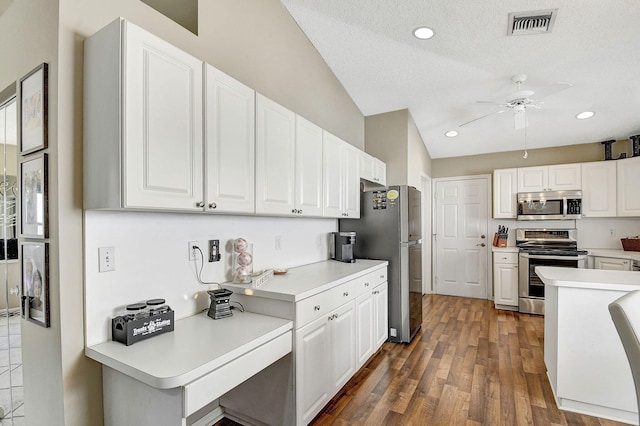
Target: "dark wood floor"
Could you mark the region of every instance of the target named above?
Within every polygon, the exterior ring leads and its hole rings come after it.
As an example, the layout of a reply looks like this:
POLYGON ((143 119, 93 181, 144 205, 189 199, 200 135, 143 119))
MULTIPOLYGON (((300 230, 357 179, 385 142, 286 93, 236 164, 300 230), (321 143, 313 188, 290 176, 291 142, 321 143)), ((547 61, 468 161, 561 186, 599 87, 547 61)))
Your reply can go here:
MULTIPOLYGON (((556 406, 546 374, 543 358, 543 317, 493 309, 492 301, 435 295, 428 295, 423 298, 424 319, 422 329, 410 344, 385 343, 380 351, 352 379, 313 421, 313 425, 552 425, 575 425, 612 426, 620 423, 559 410, 556 406)), ((225 419, 215 425, 220 426, 237 424, 225 419)))

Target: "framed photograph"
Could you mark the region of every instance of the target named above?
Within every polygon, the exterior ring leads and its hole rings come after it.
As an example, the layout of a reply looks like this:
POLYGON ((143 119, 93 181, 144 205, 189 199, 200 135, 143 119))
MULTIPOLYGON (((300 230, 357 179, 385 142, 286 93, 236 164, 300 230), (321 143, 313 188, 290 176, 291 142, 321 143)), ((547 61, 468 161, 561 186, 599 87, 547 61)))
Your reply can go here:
POLYGON ((23 155, 43 149, 47 147, 48 92, 48 67, 45 62, 37 67, 20 80, 20 153, 23 155))
POLYGON ((20 164, 21 188, 20 186, 21 206, 20 212, 21 220, 21 236, 31 238, 48 238, 48 157, 46 153, 42 153, 24 159, 20 164))
POLYGON ((23 316, 27 319, 36 323, 44 327, 50 327, 49 277, 48 268, 48 243, 44 242, 21 242, 22 276, 22 300, 23 316))

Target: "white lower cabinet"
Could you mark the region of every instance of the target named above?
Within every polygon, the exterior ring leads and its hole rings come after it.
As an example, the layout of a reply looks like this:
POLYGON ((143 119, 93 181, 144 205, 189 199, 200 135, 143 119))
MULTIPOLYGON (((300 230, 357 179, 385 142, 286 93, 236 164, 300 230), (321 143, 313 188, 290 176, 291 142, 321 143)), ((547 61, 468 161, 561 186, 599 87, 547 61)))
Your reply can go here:
POLYGON ((518 252, 509 253, 499 252, 493 252, 493 259, 494 301, 497 308, 503 307, 508 309, 517 308, 519 300, 518 295, 518 252))
POLYGON ((374 301, 372 292, 369 292, 359 297, 356 301, 357 325, 356 359, 358 368, 364 364, 374 352, 374 301))
POLYGON ((241 387, 223 398, 221 405, 235 413, 250 412, 246 420, 251 423, 307 425, 374 354, 388 338, 388 294, 386 266, 379 267, 379 261, 359 260, 354 265, 370 262, 376 266, 367 268, 367 273, 348 273, 341 276, 335 273, 336 268, 349 268, 329 260, 330 282, 324 282, 317 277, 318 271, 317 264, 308 265, 311 271, 307 276, 302 266, 286 275, 296 276, 296 286, 308 279, 327 289, 294 302, 295 293, 278 300, 278 293, 268 295, 268 285, 260 288, 258 294, 247 294, 244 287, 228 285, 234 292, 234 299, 242 304, 247 311, 271 315, 293 320, 294 324, 293 351, 293 361, 289 368, 275 372, 268 372, 250 380, 258 380, 261 386, 267 383, 283 395, 284 403, 271 411, 283 414, 277 421, 252 405, 241 387), (340 282, 332 286, 328 284, 332 281, 340 282))
POLYGON ((296 385, 298 424, 308 424, 329 400, 355 373, 355 354, 356 322, 353 299, 350 302, 332 311, 325 317, 320 318, 308 324, 296 331, 296 385))
POLYGON ((331 358, 330 349, 330 326, 327 318, 322 317, 296 331, 296 386, 296 400, 297 424, 306 424, 310 422, 330 398, 330 377, 327 373, 330 369, 331 358))
POLYGON ((632 267, 632 261, 628 259, 615 258, 595 256, 594 259, 594 269, 615 270, 627 271, 631 271, 632 267))

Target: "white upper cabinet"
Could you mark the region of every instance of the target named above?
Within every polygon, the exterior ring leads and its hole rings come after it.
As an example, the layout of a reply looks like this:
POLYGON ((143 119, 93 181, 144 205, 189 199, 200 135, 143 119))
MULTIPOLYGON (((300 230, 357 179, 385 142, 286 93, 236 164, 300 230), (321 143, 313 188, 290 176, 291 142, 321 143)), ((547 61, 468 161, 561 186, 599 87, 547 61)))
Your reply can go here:
POLYGON ((360 152, 360 177, 372 183, 382 186, 386 186, 386 164, 380 160, 372 156, 365 152, 360 152))
POLYGON ((295 170, 295 199, 294 214, 309 216, 322 216, 322 190, 323 132, 321 128, 299 116, 296 116, 296 139, 295 170))
POLYGON ((617 160, 617 201, 618 205, 617 212, 617 216, 640 216, 640 156, 627 159, 617 160))
POLYGON ((582 163, 582 189, 583 193, 582 204, 582 217, 615 217, 617 208, 616 169, 616 161, 597 161, 599 162, 582 163))
POLYGON ((565 190, 581 190, 581 168, 579 163, 575 164, 563 164, 559 165, 518 168, 518 192, 535 192, 565 190))
POLYGON ((284 215, 322 216, 322 190, 323 132, 321 128, 280 105, 257 93, 256 111, 256 213, 284 215))
POLYGON ((85 41, 84 115, 84 168, 85 208, 115 208, 190 210, 202 210, 203 202, 202 62, 196 58, 126 21, 118 19, 85 41))
POLYGON ((517 187, 518 169, 514 168, 510 169, 506 169, 494 170, 493 179, 493 218, 517 218, 517 207, 516 203, 517 191, 517 187))
POLYGON ((287 215, 294 213, 295 156, 296 116, 293 112, 258 93, 256 99, 256 213, 287 215))
POLYGON ((206 83, 205 134, 206 148, 205 187, 206 193, 205 212, 221 212, 254 213, 255 163, 255 91, 206 63, 206 83))
POLYGON ((549 190, 557 191, 562 190, 580 190, 582 186, 581 179, 581 164, 576 163, 574 164, 570 164, 552 165, 548 167, 549 179, 548 177, 549 190))
POLYGON ((354 147, 326 131, 323 134, 323 213, 325 217, 348 218, 358 218, 360 214, 359 168, 360 164, 360 151, 354 147))

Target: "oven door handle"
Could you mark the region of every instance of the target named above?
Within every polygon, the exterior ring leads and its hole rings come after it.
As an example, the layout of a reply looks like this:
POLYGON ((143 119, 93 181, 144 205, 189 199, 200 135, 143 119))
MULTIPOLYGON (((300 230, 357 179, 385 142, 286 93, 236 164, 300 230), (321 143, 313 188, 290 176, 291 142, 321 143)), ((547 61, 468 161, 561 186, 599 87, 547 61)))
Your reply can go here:
POLYGON ((568 256, 546 255, 532 255, 528 253, 520 253, 520 256, 525 258, 534 259, 538 259, 561 260, 583 260, 587 258, 587 255, 568 256))
POLYGON ((563 197, 563 216, 566 217, 568 212, 568 204, 567 197, 563 197))

